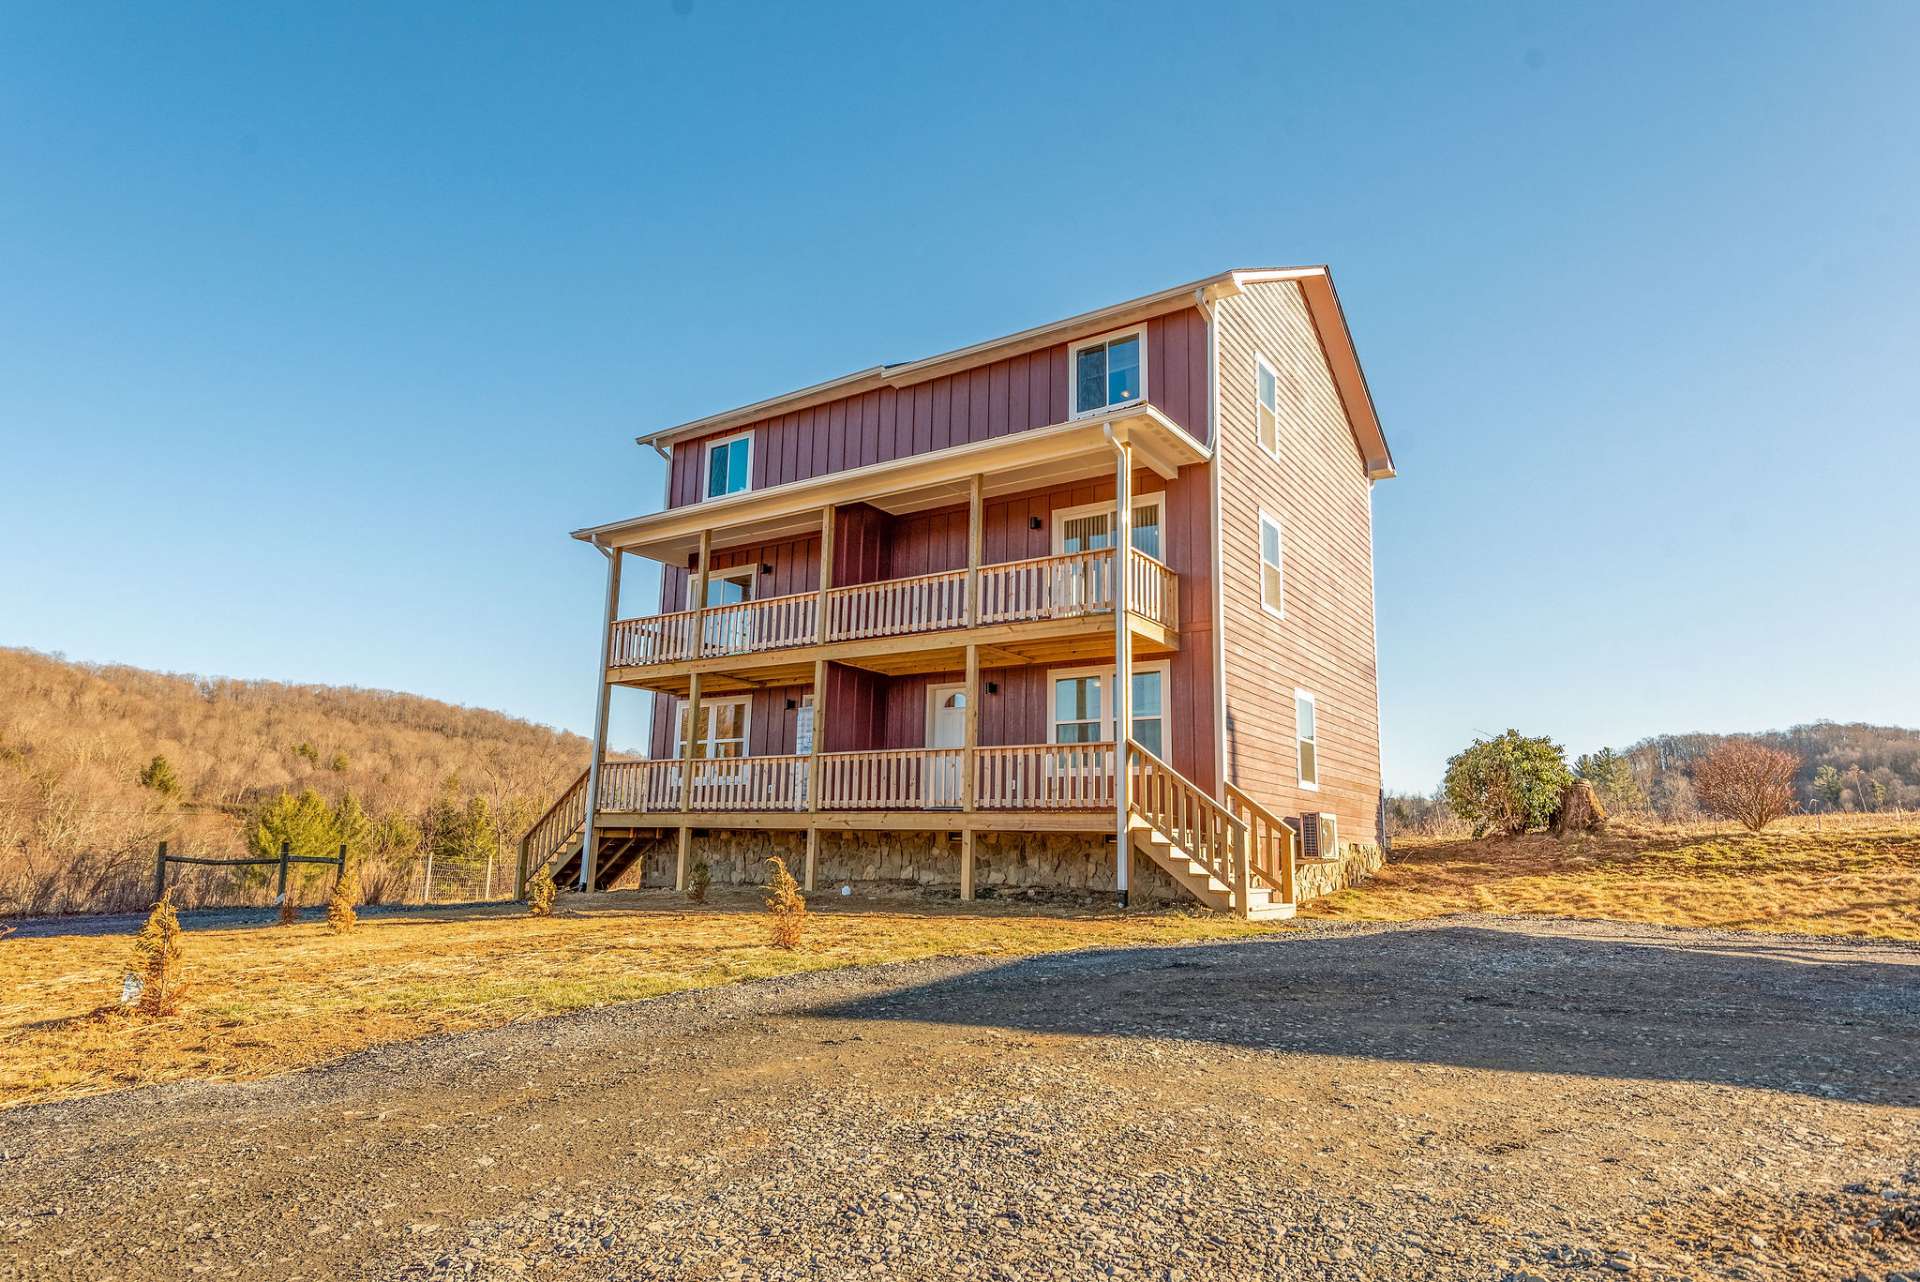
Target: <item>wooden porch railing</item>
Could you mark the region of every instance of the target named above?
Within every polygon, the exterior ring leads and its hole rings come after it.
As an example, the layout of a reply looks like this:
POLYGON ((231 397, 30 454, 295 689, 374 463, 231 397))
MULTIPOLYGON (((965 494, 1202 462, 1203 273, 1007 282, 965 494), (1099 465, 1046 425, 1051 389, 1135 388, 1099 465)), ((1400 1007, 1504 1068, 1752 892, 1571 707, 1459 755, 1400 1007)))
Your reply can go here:
POLYGON ((1249 914, 1252 882, 1247 825, 1221 804, 1131 738, 1126 745, 1131 809, 1231 891, 1236 914, 1245 917, 1249 914))
MULTIPOLYGON (((962 569, 832 588, 823 593, 810 592, 615 621, 610 639, 609 666, 636 667, 789 648, 819 643, 935 632, 968 626, 968 571, 962 569)), ((986 624, 1065 618, 1112 611, 1115 599, 1114 555, 1109 549, 980 566, 979 571, 979 623, 986 624)), ((1133 612, 1170 629, 1178 627, 1177 575, 1161 561, 1134 549, 1127 562, 1133 612)))
POLYGON ((829 589, 826 640, 832 641, 926 632, 966 625, 967 572, 963 569, 829 589))
POLYGON ((981 566, 980 571, 981 623, 988 623, 1068 617, 1111 610, 1114 602, 1113 555, 1109 549, 981 566))
POLYGON ((682 775, 681 762, 668 760, 605 761, 601 774, 599 809, 603 812, 641 812, 678 810, 682 775))
POLYGON ((1292 827, 1230 782, 1225 788, 1228 807, 1248 827, 1250 856, 1254 872, 1278 889, 1283 903, 1297 903, 1295 877, 1299 838, 1292 827))
POLYGON ((829 810, 873 809, 886 810, 960 808, 963 803, 963 749, 913 749, 827 753, 821 756, 821 808, 829 810))
POLYGON ((988 810, 1053 810, 1098 809, 1115 805, 1114 780, 1115 747, 1113 743, 1088 743, 981 747, 976 750, 976 806, 988 810))
POLYGON ((701 654, 706 657, 748 653, 811 644, 818 639, 818 592, 807 592, 707 608, 698 627, 702 635, 701 654))
POLYGON ((803 755, 781 755, 696 759, 691 772, 690 810, 707 812, 726 811, 794 811, 807 809, 808 757, 803 755))

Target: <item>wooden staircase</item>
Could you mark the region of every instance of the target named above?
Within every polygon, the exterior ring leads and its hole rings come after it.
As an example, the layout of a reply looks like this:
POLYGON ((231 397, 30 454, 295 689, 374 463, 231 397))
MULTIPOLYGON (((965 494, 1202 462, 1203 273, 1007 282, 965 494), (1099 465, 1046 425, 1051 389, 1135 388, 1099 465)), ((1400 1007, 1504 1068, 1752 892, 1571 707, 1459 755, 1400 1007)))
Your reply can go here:
POLYGON ((1251 920, 1275 920, 1294 916, 1293 830, 1230 784, 1227 804, 1222 804, 1130 738, 1127 744, 1129 827, 1133 848, 1145 854, 1204 905, 1251 920))
MULTIPOLYGON (((588 774, 584 770, 520 840, 517 894, 524 897, 526 881, 542 868, 548 868, 561 889, 578 887, 584 850, 585 803, 588 774)), ((661 835, 657 829, 601 827, 594 890, 611 886, 661 835)))

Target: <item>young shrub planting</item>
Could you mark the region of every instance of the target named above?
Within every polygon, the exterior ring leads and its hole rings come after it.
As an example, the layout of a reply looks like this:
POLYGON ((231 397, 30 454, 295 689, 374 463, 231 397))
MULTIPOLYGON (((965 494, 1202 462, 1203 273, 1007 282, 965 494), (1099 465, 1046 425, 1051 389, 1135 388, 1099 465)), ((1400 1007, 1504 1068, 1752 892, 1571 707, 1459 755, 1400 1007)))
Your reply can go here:
POLYGON ((527 910, 531 916, 544 917, 551 915, 557 896, 558 888, 549 869, 543 867, 528 879, 526 890, 527 910))
POLYGON ((1559 806, 1561 796, 1573 779, 1560 746, 1543 737, 1528 738, 1511 729, 1491 740, 1478 740, 1448 761, 1444 788, 1450 809, 1470 824, 1475 839, 1491 833, 1513 836, 1549 823, 1559 806))
POLYGON ((772 942, 775 947, 792 950, 800 945, 807 906, 798 884, 781 858, 774 856, 766 860, 772 867, 765 903, 772 920, 772 942))
POLYGON ((162 894, 135 939, 126 975, 126 990, 133 990, 136 983, 138 996, 133 1005, 141 1016, 162 1017, 176 1013, 183 988, 181 980, 182 932, 172 901, 172 890, 170 886, 162 894))
POLYGON ((357 924, 357 914, 355 910, 359 885, 359 860, 349 855, 337 878, 327 904, 326 914, 328 929, 335 934, 349 933, 357 924))
POLYGON ((1693 788, 1702 806, 1710 813, 1734 820, 1755 833, 1792 811, 1794 803, 1793 780, 1800 763, 1793 754, 1768 747, 1752 739, 1733 738, 1716 745, 1694 763, 1692 772, 1693 788))
POLYGON ((289 926, 297 923, 299 911, 297 903, 297 883, 290 878, 287 890, 280 898, 278 908, 278 924, 289 926))
POLYGON ((697 904, 702 904, 706 901, 711 883, 711 872, 705 860, 694 863, 690 873, 687 891, 688 901, 697 904))

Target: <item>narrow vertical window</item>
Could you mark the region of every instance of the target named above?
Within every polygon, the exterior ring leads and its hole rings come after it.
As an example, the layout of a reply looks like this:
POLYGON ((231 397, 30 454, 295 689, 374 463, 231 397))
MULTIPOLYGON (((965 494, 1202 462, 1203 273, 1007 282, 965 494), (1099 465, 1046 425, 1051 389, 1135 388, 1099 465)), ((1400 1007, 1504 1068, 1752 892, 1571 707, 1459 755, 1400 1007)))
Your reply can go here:
POLYGON ((1256 420, 1257 439, 1262 449, 1277 459, 1280 453, 1277 405, 1277 374, 1264 358, 1256 356, 1257 409, 1256 420))
POLYGON ((710 499, 745 491, 750 488, 752 441, 751 433, 744 433, 709 442, 705 446, 704 498, 710 499))
POLYGON ((1137 402, 1145 398, 1144 330, 1135 330, 1125 334, 1096 339, 1071 347, 1069 357, 1073 394, 1072 415, 1078 416, 1137 402))
POLYGON ((1260 517, 1259 541, 1261 602, 1264 609, 1277 617, 1284 617, 1283 543, 1281 526, 1278 518, 1262 513, 1260 517))
POLYGON ((1165 729, 1164 693, 1165 675, 1162 669, 1135 670, 1132 679, 1132 738, 1162 761, 1168 758, 1165 729))
POLYGON ((1303 788, 1318 789, 1316 698, 1312 693, 1295 689, 1296 713, 1296 729, 1299 783, 1303 788))

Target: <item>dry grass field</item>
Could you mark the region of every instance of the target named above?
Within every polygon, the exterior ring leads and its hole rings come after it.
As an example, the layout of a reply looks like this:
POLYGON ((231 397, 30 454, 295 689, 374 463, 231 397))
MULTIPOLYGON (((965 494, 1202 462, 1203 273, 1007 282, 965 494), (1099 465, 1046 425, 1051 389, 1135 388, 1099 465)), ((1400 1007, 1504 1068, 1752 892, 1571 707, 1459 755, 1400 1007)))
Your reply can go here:
POLYGON ((1727 825, 1645 826, 1617 822, 1606 835, 1560 840, 1541 833, 1510 839, 1401 838, 1390 863, 1366 885, 1306 906, 1302 916, 1363 921, 1403 921, 1467 911, 1530 914, 1690 926, 1920 941, 1920 818, 1867 815, 1794 816, 1756 835, 1727 825))
POLYGON ((800 951, 775 949, 756 896, 723 899, 699 908, 656 894, 615 893, 584 901, 564 899, 555 917, 532 919, 518 905, 366 915, 352 934, 332 936, 313 911, 294 927, 250 923, 198 929, 186 918, 184 1007, 180 1016, 147 1022, 114 1010, 131 940, 121 933, 27 934, 0 942, 0 1108, 167 1080, 245 1080, 318 1063, 382 1042, 484 1026, 740 980, 857 965, 936 957, 1013 957, 1073 949, 1236 938, 1273 929, 1199 911, 1118 912, 989 905, 942 907, 817 900, 800 951))

